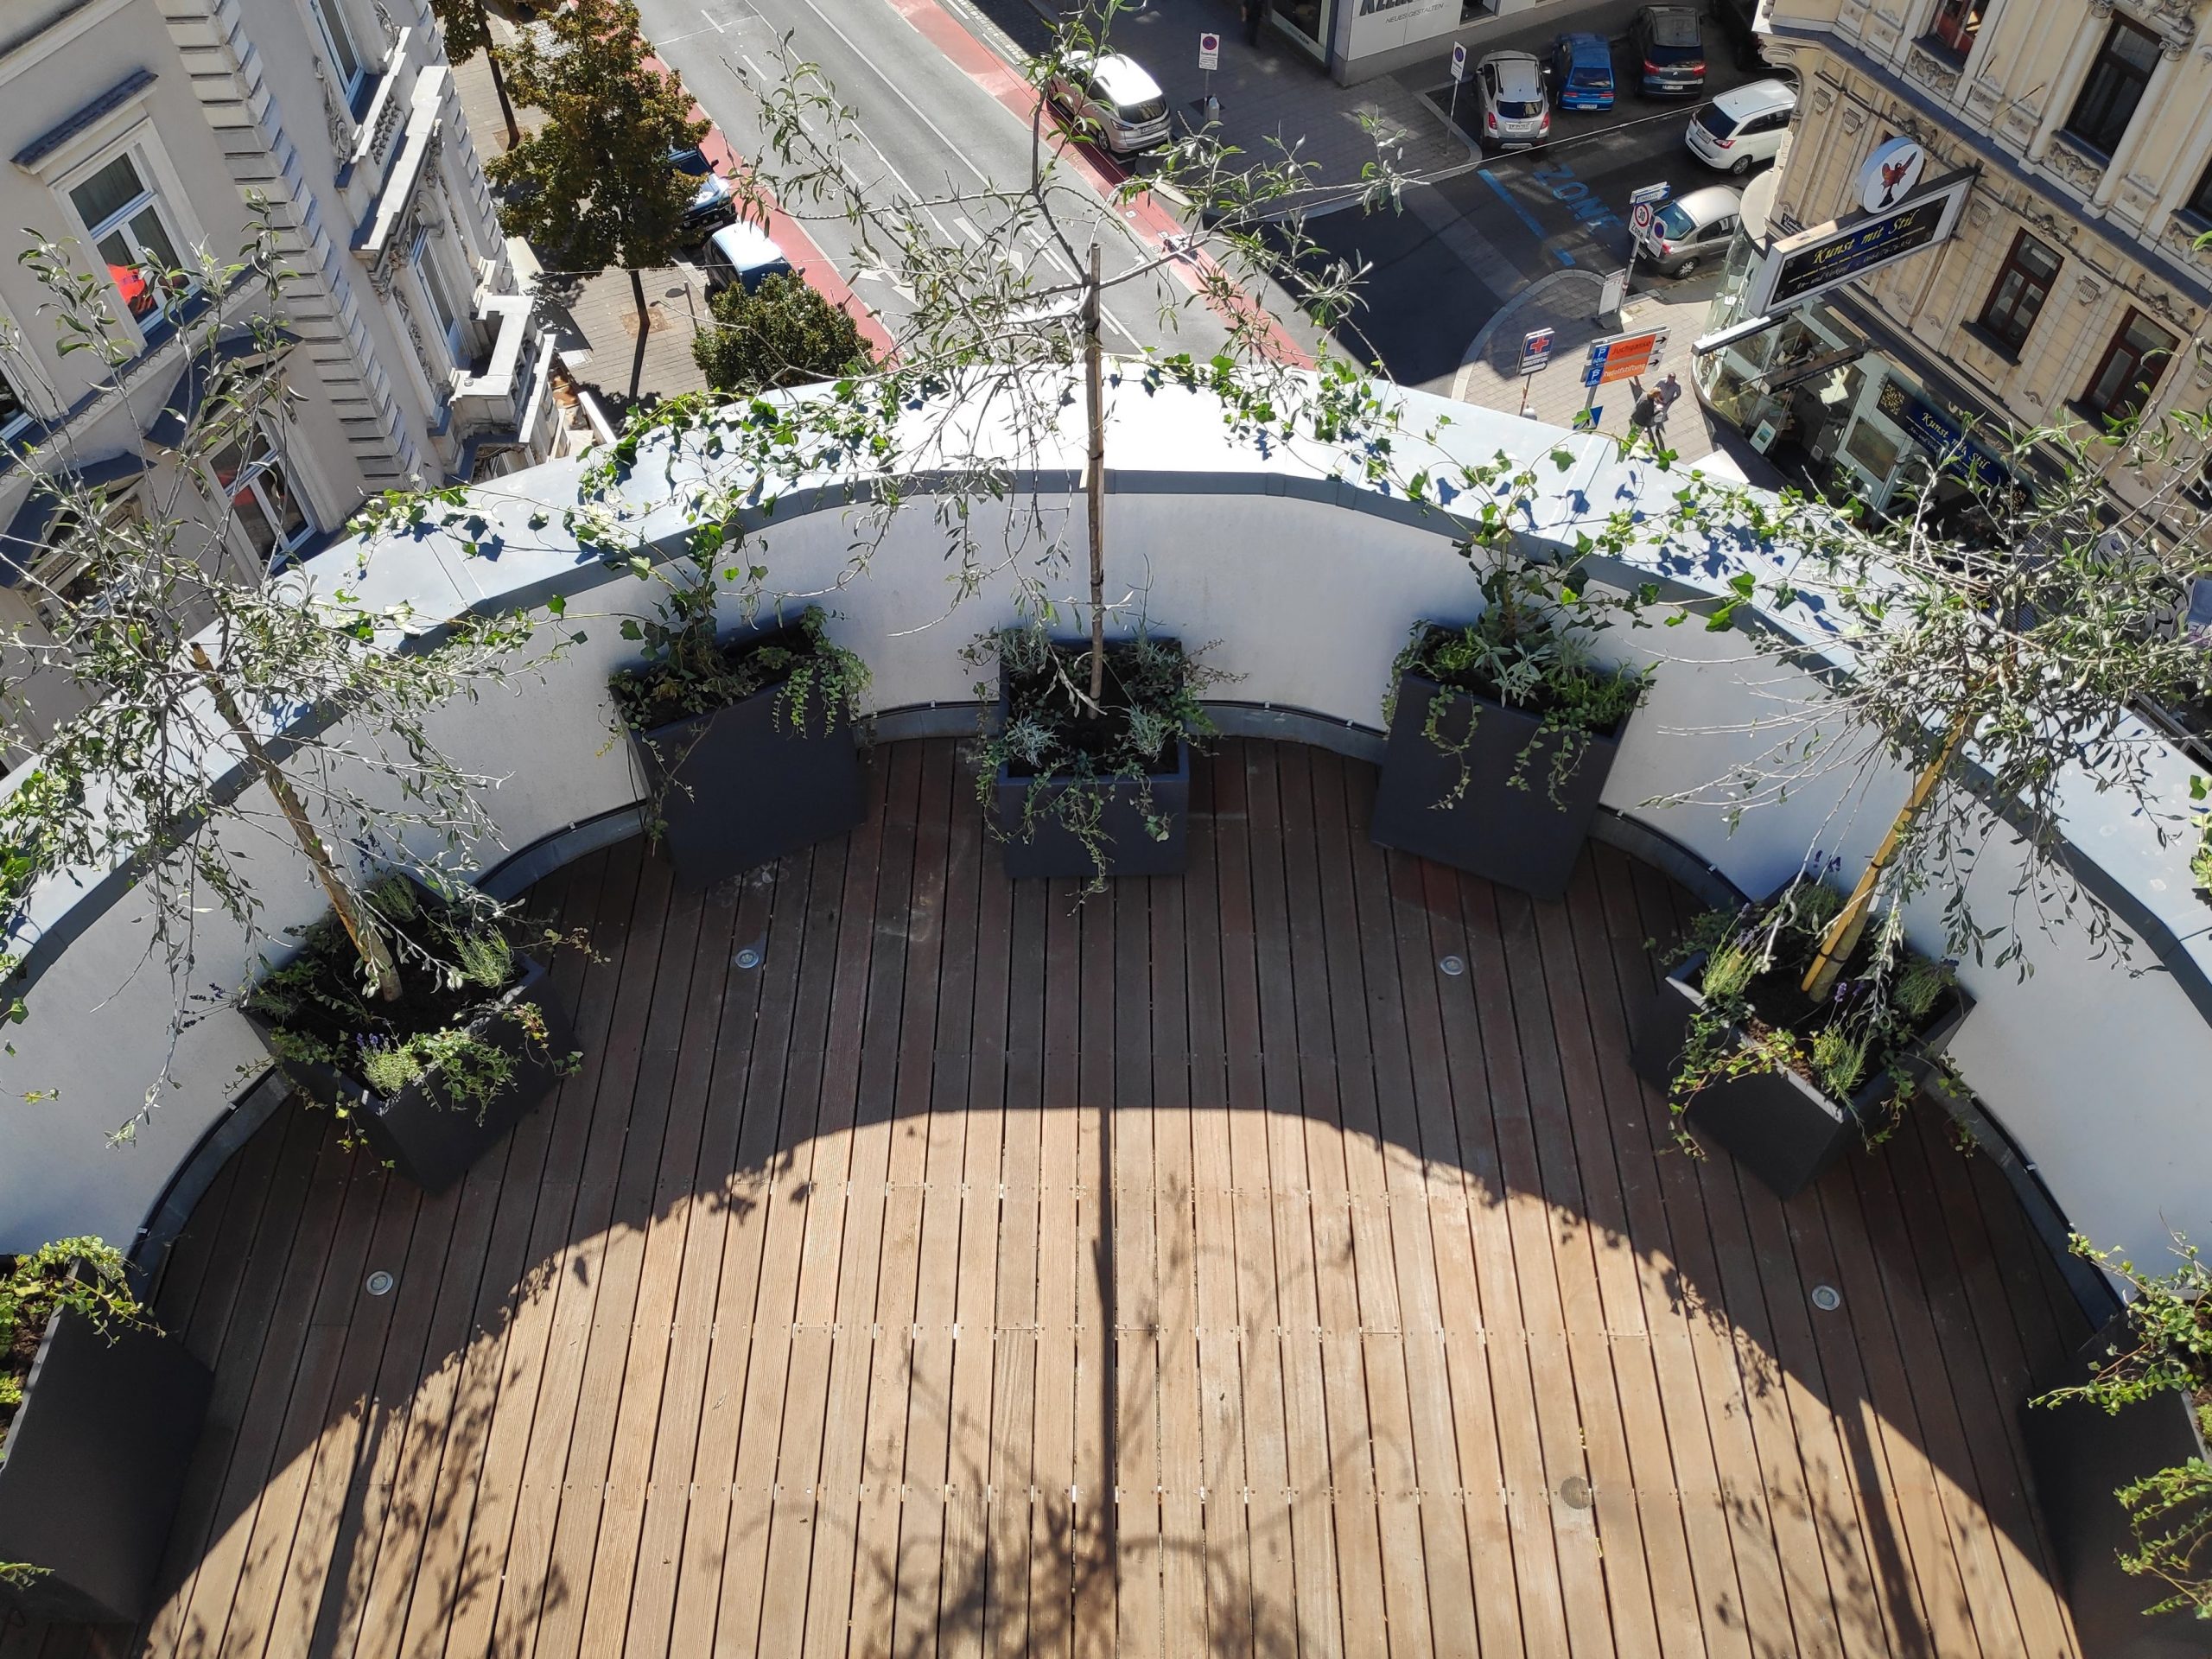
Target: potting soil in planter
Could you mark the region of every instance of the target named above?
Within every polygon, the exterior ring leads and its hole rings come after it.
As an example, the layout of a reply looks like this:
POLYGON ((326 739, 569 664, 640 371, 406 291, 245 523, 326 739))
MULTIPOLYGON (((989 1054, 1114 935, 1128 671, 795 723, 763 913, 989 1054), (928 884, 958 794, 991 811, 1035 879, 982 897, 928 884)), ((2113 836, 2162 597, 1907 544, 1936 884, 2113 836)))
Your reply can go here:
POLYGON ((1473 669, 1455 674, 1450 684, 1433 677, 1435 650, 1457 631, 1431 626, 1398 683, 1370 830, 1371 840, 1548 899, 1562 895, 1580 855, 1642 684, 1592 669, 1569 670, 1579 695, 1564 703, 1556 681, 1547 680, 1520 705, 1508 705, 1486 676, 1473 669), (1571 728, 1545 728, 1564 710, 1571 728), (1604 721, 1598 730, 1585 724, 1585 715, 1604 721))
MULTIPOLYGON (((473 926, 413 883, 405 884, 416 913, 398 925, 420 936, 433 961, 470 969, 460 981, 403 955, 400 997, 387 1002, 365 988, 351 944, 334 918, 327 917, 308 930, 300 955, 269 976, 248 998, 245 1010, 292 1084, 313 1101, 340 1109, 372 1149, 407 1179, 433 1192, 450 1185, 551 1090, 570 1067, 570 1039, 565 1020, 545 1001, 545 967, 494 938, 489 924, 473 926)), ((385 908, 389 913, 410 902, 386 887, 385 908)))
POLYGON ((709 885, 854 828, 865 814, 865 792, 849 701, 814 687, 788 690, 794 670, 825 651, 818 622, 810 620, 763 634, 745 635, 721 647, 721 675, 700 685, 681 681, 652 665, 618 674, 610 685, 647 783, 657 819, 657 842, 687 886, 709 885))
MULTIPOLYGON (((1141 753, 1130 734, 1128 711, 1135 706, 1166 710, 1181 695, 1186 667, 1178 640, 1154 637, 1153 677, 1174 676, 1173 684, 1154 683, 1140 670, 1136 641, 1109 642, 1100 713, 1084 711, 1049 665, 1026 671, 1001 661, 1001 732, 1017 721, 1033 721, 1050 730, 1050 747, 1039 756, 1007 753, 994 779, 995 818, 1004 836, 1004 868, 1014 879, 1178 874, 1185 868, 1190 771, 1188 746, 1179 718, 1170 728, 1174 734, 1141 753), (1079 827, 1095 810, 1096 855, 1079 827)), ((1088 690, 1089 641, 1053 640, 1051 647, 1068 680, 1088 690)))
MULTIPOLYGON (((1908 1020, 1901 1009, 1870 1046, 1848 1096, 1839 1096, 1809 1069, 1763 1065, 1734 1075, 1714 1077, 1690 1097, 1683 1111, 1688 1126, 1743 1164, 1781 1197, 1791 1197, 1819 1178, 1852 1144, 1885 1128, 1901 1075, 1909 1083, 1923 1075, 1970 1008, 1970 1001, 1955 982, 1947 982, 1923 1014, 1908 1020)), ((1771 967, 1752 977, 1741 996, 1745 1016, 1730 1033, 1732 1052, 1746 1053, 1771 1032, 1794 1033, 1801 1061, 1814 1051, 1814 1034, 1828 1012, 1807 996, 1801 986, 1815 946, 1787 937, 1771 967)), ((1640 1076, 1671 1090, 1705 995, 1706 953, 1695 951, 1672 969, 1634 1025, 1631 1059, 1640 1076)), ((1871 930, 1856 946, 1838 983, 1841 998, 1873 995, 1868 978, 1877 942, 1871 930)), ((1892 997, 1906 963, 1894 968, 1885 992, 1892 997)))

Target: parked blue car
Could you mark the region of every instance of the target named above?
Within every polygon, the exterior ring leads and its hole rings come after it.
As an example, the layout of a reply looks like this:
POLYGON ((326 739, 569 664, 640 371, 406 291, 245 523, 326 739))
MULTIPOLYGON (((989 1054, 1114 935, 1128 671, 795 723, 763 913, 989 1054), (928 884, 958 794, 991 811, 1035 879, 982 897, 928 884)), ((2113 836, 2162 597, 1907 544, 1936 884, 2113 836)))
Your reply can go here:
POLYGON ((1554 42, 1548 65, 1555 106, 1567 111, 1605 111, 1612 108, 1615 96, 1611 46, 1605 38, 1593 33, 1561 34, 1554 42))

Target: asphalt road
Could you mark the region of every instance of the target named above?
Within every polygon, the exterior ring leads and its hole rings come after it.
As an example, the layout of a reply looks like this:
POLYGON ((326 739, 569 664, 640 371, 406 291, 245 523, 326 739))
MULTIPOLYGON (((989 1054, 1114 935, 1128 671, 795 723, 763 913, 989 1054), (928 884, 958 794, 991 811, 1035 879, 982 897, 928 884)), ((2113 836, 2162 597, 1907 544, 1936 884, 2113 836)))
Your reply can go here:
MULTIPOLYGON (((1032 169, 1032 130, 967 67, 957 63, 887 0, 641 0, 645 33, 742 156, 760 156, 765 146, 757 100, 747 86, 773 79, 784 56, 817 66, 853 113, 862 138, 842 159, 871 200, 945 203, 926 210, 931 234, 947 242, 992 248, 1030 269, 1040 287, 1074 276, 1067 261, 1051 246, 1014 245, 1004 208, 988 193, 1027 186, 1032 169)), ((1107 348, 1127 353, 1147 347, 1211 355, 1227 337, 1220 323, 1189 289, 1165 270, 1110 291, 1106 304, 1107 348)), ((1062 162, 1060 177, 1080 189, 1058 196, 1071 242, 1080 251, 1096 237, 1109 279, 1134 271, 1153 256, 1082 171, 1062 162)), ((868 268, 856 229, 839 216, 787 198, 783 207, 800 221, 858 295, 892 323, 911 314, 912 299, 868 268)), ((988 29, 970 15, 959 21, 988 29)))
MULTIPOLYGON (((1630 194, 1640 187, 1664 181, 1675 196, 1716 184, 1739 190, 1746 181, 1711 170, 1688 149, 1682 136, 1697 103, 1660 104, 1630 99, 1608 116, 1560 117, 1560 138, 1541 149, 1494 156, 1478 167, 1407 193, 1403 212, 1374 219, 1348 213, 1316 220, 1309 227, 1316 240, 1338 255, 1372 264, 1363 308, 1338 334, 1337 348, 1364 361, 1378 360, 1398 382, 1448 392, 1466 347, 1490 317, 1522 288, 1548 272, 1577 266, 1605 274, 1627 263, 1630 194)), ((1639 270, 1635 287, 1641 291, 1664 280, 1639 270)))

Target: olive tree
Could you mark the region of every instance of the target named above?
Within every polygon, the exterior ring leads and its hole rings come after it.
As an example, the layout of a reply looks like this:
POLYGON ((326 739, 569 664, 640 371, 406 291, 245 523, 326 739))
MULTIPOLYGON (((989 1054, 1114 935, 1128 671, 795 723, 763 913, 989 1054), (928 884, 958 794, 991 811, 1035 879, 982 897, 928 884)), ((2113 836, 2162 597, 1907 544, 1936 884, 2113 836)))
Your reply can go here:
MULTIPOLYGON (((66 583, 23 577, 45 623, 13 626, 0 656, 0 708, 12 718, 59 689, 77 704, 0 792, 0 906, 12 940, 0 966, 9 1020, 34 1017, 37 964, 18 940, 27 900, 38 882, 65 872, 126 870, 149 898, 148 960, 168 970, 175 995, 168 1055, 123 1134, 130 1134, 169 1087, 177 1036, 198 1016, 194 934, 213 911, 254 938, 265 901, 256 855, 270 839, 303 858, 359 952, 366 984, 394 999, 410 967, 361 893, 365 866, 399 867, 446 887, 440 862, 494 836, 481 795, 498 780, 454 761, 429 729, 436 709, 528 668, 534 626, 527 616, 417 617, 407 605, 373 606, 337 572, 242 570, 231 548, 251 485, 279 481, 297 394, 284 372, 287 340, 272 308, 289 277, 262 203, 252 239, 235 261, 200 256, 192 269, 140 272, 168 323, 182 332, 200 391, 168 467, 149 475, 128 512, 78 474, 64 446, 30 456, 35 484, 73 554, 66 583)), ((86 266, 74 244, 36 238, 22 257, 46 287, 65 358, 90 357, 100 380, 120 396, 137 336, 119 321, 105 266, 86 266)))

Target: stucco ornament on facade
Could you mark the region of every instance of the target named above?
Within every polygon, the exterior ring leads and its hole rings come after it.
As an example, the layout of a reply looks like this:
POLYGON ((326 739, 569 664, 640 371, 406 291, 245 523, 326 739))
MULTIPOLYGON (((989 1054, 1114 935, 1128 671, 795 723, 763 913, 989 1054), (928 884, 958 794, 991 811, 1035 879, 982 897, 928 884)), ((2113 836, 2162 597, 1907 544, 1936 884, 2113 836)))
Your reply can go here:
POLYGON ((1910 49, 1906 64, 1907 73, 1946 98, 1955 94, 1961 78, 1960 72, 1940 60, 1916 42, 1910 49))

